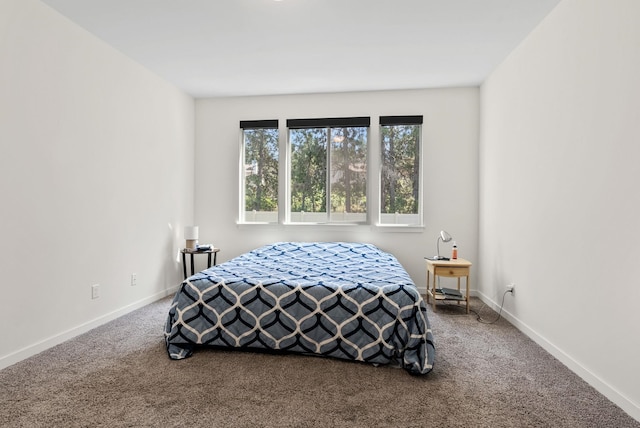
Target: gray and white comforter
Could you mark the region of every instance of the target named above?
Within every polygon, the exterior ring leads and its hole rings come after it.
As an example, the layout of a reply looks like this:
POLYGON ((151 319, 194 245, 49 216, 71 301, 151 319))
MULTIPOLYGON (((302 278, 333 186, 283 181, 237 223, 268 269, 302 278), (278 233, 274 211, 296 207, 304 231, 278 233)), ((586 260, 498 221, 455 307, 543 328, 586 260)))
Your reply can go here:
POLYGON ((332 242, 324 243, 307 243, 285 242, 265 246, 193 275, 183 282, 172 303, 165 326, 165 340, 170 359, 187 358, 198 347, 203 345, 274 350, 326 356, 378 364, 401 366, 413 374, 425 374, 432 370, 434 359, 434 344, 424 301, 407 273, 395 257, 369 244, 332 242))

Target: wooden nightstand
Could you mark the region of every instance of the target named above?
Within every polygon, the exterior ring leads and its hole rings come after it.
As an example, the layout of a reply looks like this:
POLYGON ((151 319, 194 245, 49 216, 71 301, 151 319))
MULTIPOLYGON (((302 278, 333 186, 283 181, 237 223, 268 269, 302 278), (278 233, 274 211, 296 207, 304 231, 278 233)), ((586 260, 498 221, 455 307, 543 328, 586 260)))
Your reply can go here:
POLYGON ((180 250, 182 254, 183 269, 184 279, 188 278, 187 277, 186 255, 189 254, 190 255, 190 259, 191 275, 195 274, 194 269, 194 255, 199 254, 207 254, 208 258, 207 264, 207 268, 210 268, 212 265, 212 254, 213 256, 213 265, 216 265, 217 259, 217 253, 221 250, 218 248, 213 248, 209 250, 203 250, 197 251, 184 248, 180 250))
POLYGON ((437 301, 453 300, 460 302, 462 301, 466 303, 466 312, 469 313, 469 276, 472 263, 465 259, 445 260, 437 260, 425 259, 427 266, 427 305, 432 300, 433 309, 435 312, 437 301), (438 289, 436 285, 436 276, 447 277, 453 277, 457 278, 457 291, 460 292, 460 278, 466 277, 466 287, 465 292, 458 296, 451 294, 447 294, 438 289))

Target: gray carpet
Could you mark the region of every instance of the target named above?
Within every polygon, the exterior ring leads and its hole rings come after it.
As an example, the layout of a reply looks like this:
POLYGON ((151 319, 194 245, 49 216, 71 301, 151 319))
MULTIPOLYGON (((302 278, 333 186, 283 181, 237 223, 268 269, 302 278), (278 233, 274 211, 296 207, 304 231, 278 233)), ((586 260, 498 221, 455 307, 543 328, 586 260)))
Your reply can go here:
MULTIPOLYGON (((492 325, 481 324, 458 307, 444 307, 436 313, 428 310, 436 342, 436 365, 434 371, 423 377, 412 376, 400 369, 305 356, 264 354, 234 351, 204 350, 183 361, 169 361, 163 343, 162 328, 171 299, 165 298, 24 361, 0 371, 0 426, 12 427, 335 427, 640 427, 638 423, 596 391, 503 319, 492 325)), ((489 309, 481 309, 485 318, 496 316, 489 309)), ((482 304, 474 299, 471 307, 480 310, 482 304)))

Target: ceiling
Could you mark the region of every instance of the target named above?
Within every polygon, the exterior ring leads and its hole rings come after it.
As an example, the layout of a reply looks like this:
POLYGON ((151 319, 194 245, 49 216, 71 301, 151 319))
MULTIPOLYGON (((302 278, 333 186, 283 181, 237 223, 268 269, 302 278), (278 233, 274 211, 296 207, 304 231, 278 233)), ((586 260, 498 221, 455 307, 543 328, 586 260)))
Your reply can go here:
POLYGON ((126 55, 196 98, 209 97, 406 89, 479 85, 488 75, 561 0, 209 0, 41 0, 126 55))

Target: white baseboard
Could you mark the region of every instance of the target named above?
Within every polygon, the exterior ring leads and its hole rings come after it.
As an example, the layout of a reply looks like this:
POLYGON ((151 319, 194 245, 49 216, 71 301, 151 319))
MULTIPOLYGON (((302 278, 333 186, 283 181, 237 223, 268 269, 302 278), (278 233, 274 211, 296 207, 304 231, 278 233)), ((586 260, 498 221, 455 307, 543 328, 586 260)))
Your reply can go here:
POLYGON ((176 292, 179 286, 177 286, 154 294, 148 297, 135 302, 85 323, 56 335, 24 348, 0 358, 0 370, 10 366, 37 354, 86 332, 91 330, 117 318, 140 308, 156 301, 176 292))
MULTIPOLYGON (((513 315, 503 308, 501 314, 506 319, 519 330, 534 341, 553 356, 615 404, 621 408, 633 418, 640 421, 640 405, 633 402, 599 377, 590 371, 570 356, 513 315)), ((500 310, 500 305, 482 293, 474 290, 471 294, 479 298, 486 304, 497 312, 500 310)))

